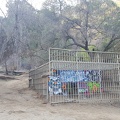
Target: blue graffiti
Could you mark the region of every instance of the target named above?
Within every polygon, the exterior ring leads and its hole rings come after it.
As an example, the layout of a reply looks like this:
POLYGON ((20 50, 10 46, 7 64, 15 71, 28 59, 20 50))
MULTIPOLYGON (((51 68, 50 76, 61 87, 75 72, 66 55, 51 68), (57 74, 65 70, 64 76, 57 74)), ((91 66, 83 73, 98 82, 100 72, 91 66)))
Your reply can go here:
POLYGON ((64 93, 62 91, 62 87, 64 83, 71 83, 82 82, 95 81, 99 81, 101 79, 101 75, 100 71, 96 70, 81 70, 77 71, 71 70, 54 70, 53 75, 51 76, 49 76, 49 84, 48 82, 49 88, 49 92, 51 92, 51 94, 60 94, 64 93))

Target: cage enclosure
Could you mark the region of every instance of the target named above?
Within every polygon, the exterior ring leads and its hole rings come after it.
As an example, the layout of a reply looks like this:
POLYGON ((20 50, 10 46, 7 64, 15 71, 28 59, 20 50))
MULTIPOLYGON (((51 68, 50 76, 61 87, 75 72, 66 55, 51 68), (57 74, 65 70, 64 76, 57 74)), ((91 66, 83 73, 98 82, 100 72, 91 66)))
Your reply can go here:
POLYGON ((96 102, 115 101, 119 101, 120 99, 120 54, 118 53, 111 52, 89 51, 82 51, 63 49, 54 48, 50 48, 49 51, 49 62, 35 69, 30 71, 29 75, 30 79, 29 86, 34 89, 39 93, 39 96, 47 100, 51 103, 56 103, 75 102, 96 102))

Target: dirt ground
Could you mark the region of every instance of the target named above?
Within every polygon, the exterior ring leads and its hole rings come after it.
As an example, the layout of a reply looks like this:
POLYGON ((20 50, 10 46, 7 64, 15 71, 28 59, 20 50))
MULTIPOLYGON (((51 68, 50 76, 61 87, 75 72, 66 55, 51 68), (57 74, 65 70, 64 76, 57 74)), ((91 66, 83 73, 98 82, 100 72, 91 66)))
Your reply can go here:
POLYGON ((43 104, 42 100, 40 100, 37 96, 36 92, 33 91, 28 88, 28 79, 27 75, 17 76, 15 80, 0 80, 0 120, 120 120, 120 105, 119 103, 105 104, 98 104, 100 105, 95 104, 89 105, 91 104, 63 104, 51 106, 48 102, 48 104, 43 104))

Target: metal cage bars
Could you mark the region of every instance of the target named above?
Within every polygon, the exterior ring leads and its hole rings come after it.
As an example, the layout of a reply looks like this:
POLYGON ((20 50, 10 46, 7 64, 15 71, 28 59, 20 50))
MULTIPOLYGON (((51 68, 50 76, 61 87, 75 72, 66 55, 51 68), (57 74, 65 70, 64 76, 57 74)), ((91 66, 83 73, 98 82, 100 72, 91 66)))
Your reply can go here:
POLYGON ((39 97, 43 98, 47 100, 48 100, 48 82, 49 68, 49 63, 45 63, 47 64, 44 64, 34 69, 29 72, 29 87, 38 92, 39 97))
POLYGON ((50 103, 79 102, 97 102, 115 100, 120 100, 120 55, 119 53, 107 52, 100 52, 92 51, 94 52, 87 51, 83 51, 71 50, 54 48, 50 48, 49 53, 49 63, 47 63, 35 69, 30 71, 29 75, 30 79, 29 82, 29 86, 34 89, 39 93, 39 96, 44 96, 45 99, 49 100, 50 103))
POLYGON ((120 98, 120 65, 119 61, 120 55, 119 53, 107 52, 100 52, 80 51, 61 49, 52 48, 49 52, 49 61, 50 81, 48 87, 49 87, 50 103, 71 102, 82 102, 89 101, 95 102, 95 101, 99 102, 102 101, 119 100, 120 98))

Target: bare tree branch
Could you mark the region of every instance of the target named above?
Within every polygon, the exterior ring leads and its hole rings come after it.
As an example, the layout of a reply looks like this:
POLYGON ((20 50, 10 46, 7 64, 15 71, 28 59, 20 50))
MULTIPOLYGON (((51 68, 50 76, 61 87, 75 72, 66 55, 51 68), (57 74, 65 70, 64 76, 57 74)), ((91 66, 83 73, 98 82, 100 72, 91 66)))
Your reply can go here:
POLYGON ((7 17, 1 8, 0 9, 0 10, 6 19, 6 17, 7 17))
POLYGON ((108 50, 110 45, 117 40, 119 40, 120 38, 120 36, 115 37, 115 34, 113 34, 111 39, 107 45, 104 49, 104 51, 107 51, 108 50))

